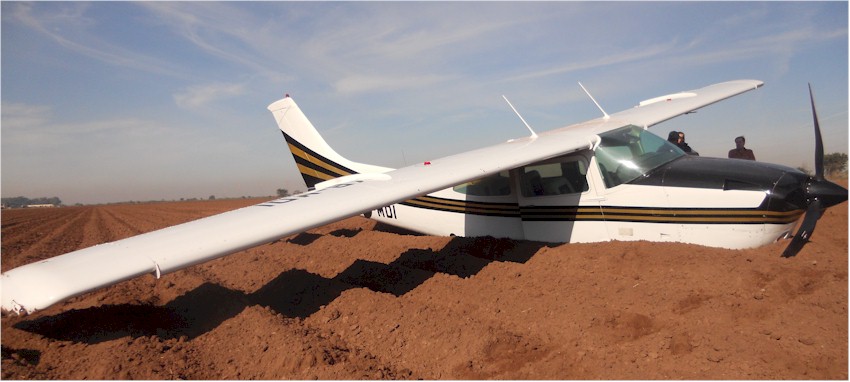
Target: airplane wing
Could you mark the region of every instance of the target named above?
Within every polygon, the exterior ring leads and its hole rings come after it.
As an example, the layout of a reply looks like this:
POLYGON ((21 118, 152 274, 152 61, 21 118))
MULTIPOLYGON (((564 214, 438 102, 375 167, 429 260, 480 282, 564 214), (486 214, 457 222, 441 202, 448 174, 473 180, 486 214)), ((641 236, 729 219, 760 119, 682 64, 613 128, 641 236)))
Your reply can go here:
POLYGON ((2 274, 0 281, 2 311, 29 313, 46 308, 65 299, 149 273, 157 276, 263 244, 316 227, 492 174, 591 147, 599 134, 630 124, 649 126, 763 85, 760 81, 732 81, 669 96, 613 115, 543 133, 536 137, 527 137, 378 174, 358 174, 337 179, 326 188, 259 204, 124 239, 79 250, 16 268, 2 274))
POLYGON ((629 121, 630 124, 647 127, 663 122, 672 118, 701 108, 722 100, 763 86, 763 82, 755 80, 739 80, 715 84, 699 89, 666 95, 643 101, 634 108, 614 114, 612 118, 629 121))

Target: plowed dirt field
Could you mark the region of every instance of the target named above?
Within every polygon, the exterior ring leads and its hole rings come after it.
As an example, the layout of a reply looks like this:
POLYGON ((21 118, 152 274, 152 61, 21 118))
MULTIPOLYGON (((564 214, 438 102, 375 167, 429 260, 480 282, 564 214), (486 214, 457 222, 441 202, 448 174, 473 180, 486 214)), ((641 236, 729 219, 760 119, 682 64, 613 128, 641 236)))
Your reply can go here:
MULTIPOLYGON (((554 245, 488 238, 431 237, 400 233, 359 216, 155 279, 149 275, 81 296, 28 316, 2 317, 2 379, 651 379, 848 379, 848 219, 846 202, 825 212, 812 239, 796 258, 783 259, 779 255, 787 242, 739 252, 683 244, 624 243, 554 245)), ((254 199, 9 210, 2 211, 2 270, 79 249, 263 201, 254 199)))

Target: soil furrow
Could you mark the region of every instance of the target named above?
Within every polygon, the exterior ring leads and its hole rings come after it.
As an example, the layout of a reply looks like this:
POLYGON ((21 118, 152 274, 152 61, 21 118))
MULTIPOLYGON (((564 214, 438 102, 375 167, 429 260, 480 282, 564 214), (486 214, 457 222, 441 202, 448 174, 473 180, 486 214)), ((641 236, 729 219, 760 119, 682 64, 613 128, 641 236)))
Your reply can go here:
POLYGON ((91 219, 93 212, 92 208, 81 207, 77 208, 64 208, 56 209, 57 213, 47 218, 39 220, 36 224, 16 227, 7 239, 5 229, 3 233, 3 267, 4 271, 11 268, 55 256, 78 249, 83 240, 83 233, 81 228, 87 220, 91 219))

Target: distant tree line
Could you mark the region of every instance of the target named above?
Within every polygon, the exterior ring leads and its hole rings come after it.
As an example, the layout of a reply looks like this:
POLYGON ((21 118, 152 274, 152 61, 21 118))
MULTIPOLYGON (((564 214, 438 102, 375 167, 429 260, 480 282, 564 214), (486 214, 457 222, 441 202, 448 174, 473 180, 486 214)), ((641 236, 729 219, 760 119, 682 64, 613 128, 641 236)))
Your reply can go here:
POLYGON ((62 204, 61 200, 57 197, 45 197, 35 198, 31 199, 23 196, 14 197, 2 198, 2 202, 3 206, 10 208, 20 208, 25 207, 29 205, 46 204, 51 204, 55 206, 58 206, 62 204))
MULTIPOLYGON (((844 153, 832 153, 824 155, 823 165, 824 167, 824 176, 828 177, 845 178, 848 176, 848 154, 844 153)), ((814 175, 814 171, 803 165, 796 168, 809 175, 814 175)))
POLYGON ((292 195, 296 195, 301 193, 303 192, 299 190, 295 190, 295 191, 291 193, 288 189, 280 188, 281 189, 277 189, 277 196, 280 197, 287 197, 292 195))
MULTIPOLYGON (((21 196, 16 197, 6 197, 2 198, 2 204, 4 208, 22 208, 31 205, 49 205, 58 206, 62 205, 62 201, 57 197, 51 197, 29 198, 21 196)), ((291 193, 286 189, 277 189, 277 194, 279 198, 301 193, 301 191, 297 190, 291 193)), ((138 201, 127 201, 108 203, 106 204, 139 203, 166 202, 167 200, 164 199, 160 200, 138 201)), ((180 198, 179 201, 194 201, 203 200, 202 198, 180 198)), ((216 195, 209 195, 206 200, 217 200, 216 195)), ((241 199, 253 198, 257 196, 241 196, 241 199)), ((224 198, 228 200, 232 198, 224 198)), ((78 203, 77 205, 83 205, 78 203)))
POLYGON ((843 174, 845 176, 847 175, 848 165, 848 154, 844 153, 832 153, 824 156, 824 169, 825 175, 830 176, 839 176, 843 174))

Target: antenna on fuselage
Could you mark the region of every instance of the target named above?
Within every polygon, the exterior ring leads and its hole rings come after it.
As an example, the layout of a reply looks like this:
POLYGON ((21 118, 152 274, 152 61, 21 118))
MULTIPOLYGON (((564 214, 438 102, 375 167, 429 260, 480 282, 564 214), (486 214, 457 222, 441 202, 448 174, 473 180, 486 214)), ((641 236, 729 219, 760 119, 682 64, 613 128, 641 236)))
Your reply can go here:
POLYGON ((506 96, 502 95, 503 99, 507 102, 510 107, 520 119, 528 129, 531 133, 531 137, 536 139, 537 135, 530 126, 524 119, 521 115, 514 107, 506 97, 506 96))
POLYGON ((578 83, 583 90, 599 109, 603 114, 603 118, 607 120, 607 119, 611 118, 610 117, 599 104, 589 92, 581 83, 582 82, 578 82, 578 83))

